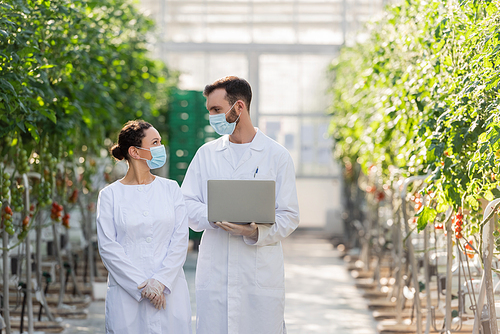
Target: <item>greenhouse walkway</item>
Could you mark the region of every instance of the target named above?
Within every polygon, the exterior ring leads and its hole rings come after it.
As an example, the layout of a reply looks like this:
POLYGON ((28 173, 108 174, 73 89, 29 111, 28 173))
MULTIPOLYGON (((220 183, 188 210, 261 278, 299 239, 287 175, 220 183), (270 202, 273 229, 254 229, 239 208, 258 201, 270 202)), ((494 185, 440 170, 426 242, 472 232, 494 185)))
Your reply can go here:
MULTIPOLYGON (((343 334, 376 334, 376 323, 367 307, 366 300, 362 298, 360 291, 356 289, 354 280, 349 273, 344 262, 329 241, 323 238, 323 233, 319 230, 299 229, 283 242, 285 259, 286 285, 286 303, 285 316, 288 334, 312 334, 319 333, 326 334, 330 333, 343 334)), ((104 328, 104 301, 96 301, 91 304, 88 317, 84 320, 65 320, 66 328, 63 334, 105 333, 104 328)), ((196 311, 194 301, 194 282, 196 258, 196 252, 190 252, 185 265, 185 269, 190 289, 193 308, 193 325, 196 311)))

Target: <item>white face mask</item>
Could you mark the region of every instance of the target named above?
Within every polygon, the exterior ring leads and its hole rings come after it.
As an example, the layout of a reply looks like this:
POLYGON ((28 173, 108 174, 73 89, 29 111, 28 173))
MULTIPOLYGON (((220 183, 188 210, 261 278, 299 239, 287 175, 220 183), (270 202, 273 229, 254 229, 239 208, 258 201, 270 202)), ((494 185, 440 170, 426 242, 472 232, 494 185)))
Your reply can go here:
POLYGON ((222 113, 214 115, 209 115, 209 120, 211 125, 214 129, 219 135, 231 135, 234 131, 237 122, 241 114, 241 113, 235 121, 231 123, 227 122, 226 117, 227 113, 229 113, 233 108, 237 101, 236 101, 226 114, 222 114, 222 113))

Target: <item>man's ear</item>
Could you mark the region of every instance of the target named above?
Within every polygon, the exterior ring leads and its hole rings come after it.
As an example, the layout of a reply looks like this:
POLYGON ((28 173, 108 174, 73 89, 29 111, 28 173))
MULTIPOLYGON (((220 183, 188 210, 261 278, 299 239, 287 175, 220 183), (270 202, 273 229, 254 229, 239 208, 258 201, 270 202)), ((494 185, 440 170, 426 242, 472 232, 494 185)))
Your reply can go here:
POLYGON ((245 110, 247 110, 247 108, 245 104, 242 100, 238 100, 236 103, 235 107, 238 108, 237 110, 239 113, 245 110))

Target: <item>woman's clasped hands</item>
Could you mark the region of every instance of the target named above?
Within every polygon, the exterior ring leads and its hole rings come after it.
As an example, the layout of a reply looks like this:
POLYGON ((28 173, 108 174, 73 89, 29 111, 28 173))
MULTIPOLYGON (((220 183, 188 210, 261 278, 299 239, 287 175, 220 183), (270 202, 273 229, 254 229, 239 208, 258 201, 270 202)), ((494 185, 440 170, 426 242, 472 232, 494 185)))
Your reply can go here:
POLYGON ((166 308, 166 299, 164 293, 165 285, 155 279, 150 278, 145 281, 138 286, 138 289, 143 289, 141 295, 143 298, 147 298, 157 309, 166 308))

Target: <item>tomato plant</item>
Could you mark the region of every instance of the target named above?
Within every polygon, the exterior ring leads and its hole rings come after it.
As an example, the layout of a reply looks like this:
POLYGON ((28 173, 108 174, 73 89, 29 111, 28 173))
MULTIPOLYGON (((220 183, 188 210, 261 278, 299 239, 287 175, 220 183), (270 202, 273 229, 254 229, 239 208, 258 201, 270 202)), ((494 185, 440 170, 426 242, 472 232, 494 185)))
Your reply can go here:
MULTIPOLYGON (((423 1, 402 1, 388 8, 386 15, 368 26, 368 37, 364 42, 343 48, 330 67, 332 100, 331 109, 332 118, 330 131, 335 141, 334 155, 342 161, 360 165, 365 174, 375 165, 381 172, 382 183, 389 183, 395 169, 403 177, 428 174, 428 187, 423 193, 433 192, 432 199, 424 204, 415 202, 414 210, 422 210, 419 230, 449 207, 465 216, 455 227, 455 235, 460 238, 478 231, 482 213, 481 200, 489 201, 500 196, 498 176, 500 160, 500 101, 498 97, 500 78, 500 1, 475 2, 445 2, 437 0, 423 1)), ((440 229, 442 225, 436 224, 435 228, 440 229)))
MULTIPOLYGON (((32 215, 55 202, 77 204, 79 194, 95 197, 97 189, 92 186, 92 177, 98 170, 95 161, 103 156, 125 122, 131 119, 142 118, 153 123, 160 132, 165 131, 166 107, 170 90, 176 86, 178 76, 161 62, 151 58, 147 48, 148 39, 154 31, 154 22, 139 11, 135 4, 128 0, 97 0, 78 2, 63 0, 46 1, 20 0, 0 3, 0 203, 21 214, 25 210, 23 198, 25 191, 22 174, 35 171, 40 177, 32 180, 29 191, 31 202, 37 206, 32 215)), ((15 226, 24 227, 22 215, 13 216, 15 226)))

